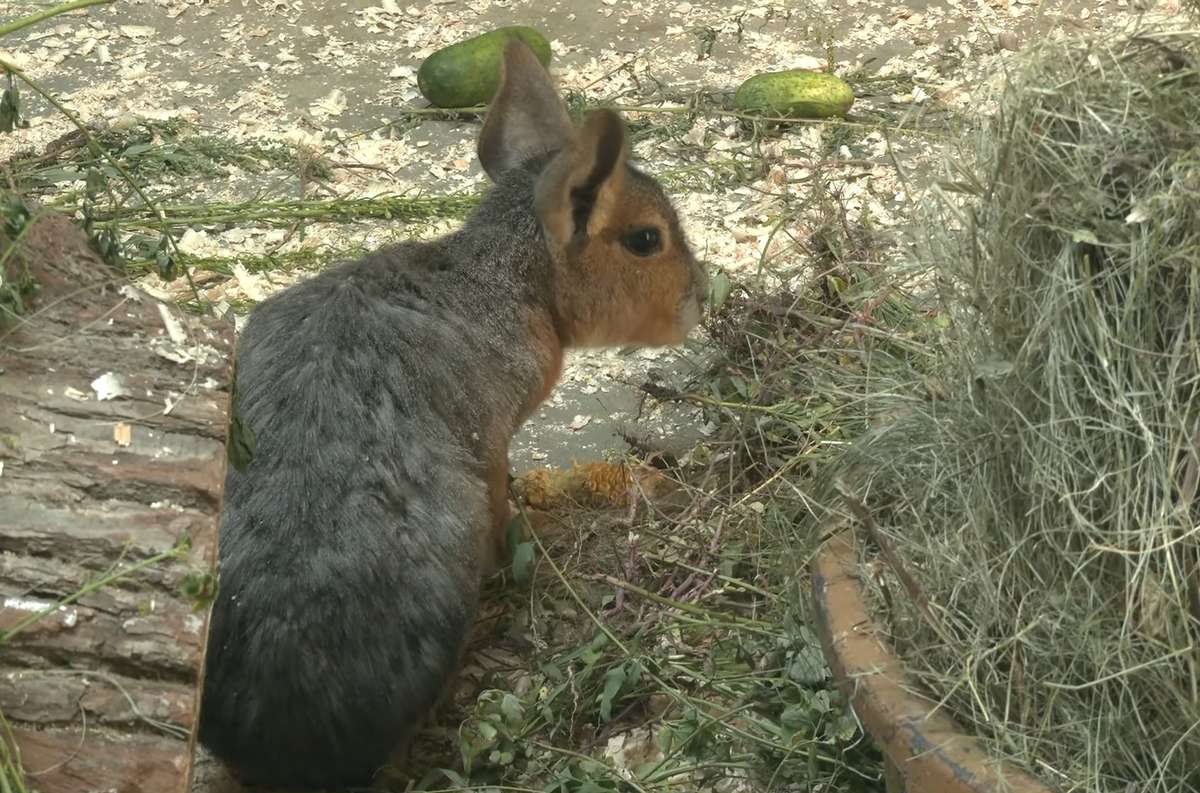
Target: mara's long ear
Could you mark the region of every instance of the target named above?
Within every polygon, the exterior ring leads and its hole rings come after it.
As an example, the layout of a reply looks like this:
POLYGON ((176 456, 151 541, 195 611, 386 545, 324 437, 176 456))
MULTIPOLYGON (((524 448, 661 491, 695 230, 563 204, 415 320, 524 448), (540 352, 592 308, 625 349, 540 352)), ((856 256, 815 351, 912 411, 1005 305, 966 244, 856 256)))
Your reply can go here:
POLYGON ((574 145, 558 156, 538 179, 534 206, 553 250, 562 250, 578 235, 595 236, 599 230, 608 225, 616 209, 624 186, 629 149, 627 129, 620 116, 610 110, 603 109, 590 112, 574 145))
POLYGON ((499 86, 487 114, 477 145, 477 150, 482 166, 492 180, 496 181, 503 172, 535 156, 567 147, 573 139, 573 128, 564 104, 546 71, 528 45, 518 38, 512 38, 505 47, 499 86))

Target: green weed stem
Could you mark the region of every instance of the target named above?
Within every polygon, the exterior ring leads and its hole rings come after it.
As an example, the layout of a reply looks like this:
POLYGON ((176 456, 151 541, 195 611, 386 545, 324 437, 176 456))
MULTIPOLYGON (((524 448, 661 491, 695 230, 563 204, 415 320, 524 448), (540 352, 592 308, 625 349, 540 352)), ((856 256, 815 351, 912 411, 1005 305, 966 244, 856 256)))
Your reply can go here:
MULTIPOLYGON (((0 38, 34 25, 51 18, 84 8, 97 5, 113 3, 115 0, 72 0, 72 2, 65 3, 10 22, 0 26, 0 38)), ((5 67, 12 71, 11 67, 5 67)))
MULTIPOLYGON (((0 58, 0 67, 15 75, 71 122, 87 140, 89 148, 95 157, 103 157, 124 179, 147 207, 153 207, 153 203, 132 176, 111 153, 99 145, 95 138, 78 117, 51 93, 23 72, 23 70, 0 58)), ((185 269, 184 273, 195 299, 200 302, 199 293, 190 274, 185 269)), ((167 234, 167 242, 177 256, 179 252, 173 237, 167 234)))
POLYGON ((16 623, 12 628, 0 634, 0 646, 7 643, 20 632, 61 608, 77 601, 85 596, 119 580, 126 578, 136 572, 153 566, 168 559, 177 558, 186 550, 187 545, 181 544, 119 570, 115 568, 119 561, 103 575, 86 584, 79 590, 63 598, 38 612, 32 614, 16 623))
POLYGON ((296 221, 313 220, 350 220, 368 218, 387 220, 416 220, 463 215, 479 203, 480 195, 456 194, 447 196, 391 196, 355 199, 337 199, 166 205, 134 209, 119 213, 96 213, 97 221, 115 220, 119 225, 160 229, 201 224, 265 222, 288 225, 296 221))

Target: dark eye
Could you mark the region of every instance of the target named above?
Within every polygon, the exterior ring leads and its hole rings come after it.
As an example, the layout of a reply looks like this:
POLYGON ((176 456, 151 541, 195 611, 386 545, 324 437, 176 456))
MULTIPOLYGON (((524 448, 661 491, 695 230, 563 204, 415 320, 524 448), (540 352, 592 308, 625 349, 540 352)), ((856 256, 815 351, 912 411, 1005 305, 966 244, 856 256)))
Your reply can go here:
POLYGON ((659 230, 651 227, 638 229, 625 235, 622 241, 627 250, 635 255, 644 257, 649 256, 661 250, 662 242, 659 230))

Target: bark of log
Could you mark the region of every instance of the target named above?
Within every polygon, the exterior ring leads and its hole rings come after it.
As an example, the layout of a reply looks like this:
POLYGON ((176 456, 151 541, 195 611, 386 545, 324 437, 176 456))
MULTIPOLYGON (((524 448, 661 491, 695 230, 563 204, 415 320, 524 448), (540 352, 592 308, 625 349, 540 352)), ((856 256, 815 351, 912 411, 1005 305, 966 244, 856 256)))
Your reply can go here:
POLYGON ((51 793, 116 790, 122 793, 159 793, 188 790, 208 610, 202 596, 214 573, 217 522, 225 463, 224 448, 233 337, 232 323, 192 316, 133 289, 92 254, 81 231, 60 215, 40 214, 19 241, 0 240, 0 253, 13 249, 6 262, 7 277, 30 275, 41 287, 31 310, 14 322, 0 322, 0 710, 11 725, 30 789, 51 793), (5 639, 5 635, 33 615, 97 580, 140 564, 144 567, 82 596, 5 639))

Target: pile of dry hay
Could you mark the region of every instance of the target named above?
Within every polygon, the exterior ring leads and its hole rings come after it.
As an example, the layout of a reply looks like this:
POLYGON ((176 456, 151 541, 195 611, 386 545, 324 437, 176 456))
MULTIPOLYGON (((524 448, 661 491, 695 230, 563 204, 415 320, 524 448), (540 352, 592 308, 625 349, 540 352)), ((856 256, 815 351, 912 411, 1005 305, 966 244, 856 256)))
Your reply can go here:
POLYGON ((965 201, 943 201, 927 228, 923 260, 946 290, 953 321, 937 398, 902 405, 905 414, 857 444, 829 473, 863 499, 935 607, 926 617, 890 583, 890 616, 895 643, 928 690, 996 748, 1062 791, 1200 791, 1200 255, 1200 33, 1143 32, 1120 40, 1046 43, 1008 82, 971 165, 943 196, 967 194, 965 201))

